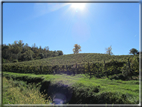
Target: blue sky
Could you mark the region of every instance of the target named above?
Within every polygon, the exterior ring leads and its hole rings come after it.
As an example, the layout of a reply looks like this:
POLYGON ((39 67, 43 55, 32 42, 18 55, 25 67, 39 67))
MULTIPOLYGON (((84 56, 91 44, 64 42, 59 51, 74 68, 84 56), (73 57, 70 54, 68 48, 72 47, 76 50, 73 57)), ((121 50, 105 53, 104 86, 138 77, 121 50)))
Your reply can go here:
POLYGON ((136 48, 139 52, 139 3, 89 3, 77 5, 66 3, 4 3, 3 6, 3 44, 12 44, 16 39, 17 41, 21 40, 31 46, 35 43, 37 47, 41 46, 43 49, 45 46, 49 46, 49 50, 62 50, 64 54, 73 54, 73 51, 72 51, 74 44, 79 44, 81 47, 81 53, 105 53, 107 48, 112 45, 112 51, 114 55, 128 55, 131 48, 136 48))

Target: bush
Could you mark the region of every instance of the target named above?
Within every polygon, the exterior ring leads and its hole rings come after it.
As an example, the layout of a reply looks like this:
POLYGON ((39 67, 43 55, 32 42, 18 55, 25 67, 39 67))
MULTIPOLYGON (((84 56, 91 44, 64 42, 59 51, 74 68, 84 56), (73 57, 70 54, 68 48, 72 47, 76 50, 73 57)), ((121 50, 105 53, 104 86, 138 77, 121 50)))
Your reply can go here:
POLYGON ((134 72, 134 74, 138 75, 139 73, 139 57, 137 56, 133 56, 135 57, 131 58, 131 68, 134 72))
POLYGON ((110 77, 110 80, 114 79, 117 80, 121 79, 122 80, 126 80, 126 78, 121 74, 116 74, 118 75, 114 75, 110 77))
POLYGON ((2 70, 5 71, 12 72, 23 73, 27 73, 42 74, 47 74, 48 72, 48 74, 52 72, 52 70, 50 66, 31 66, 16 64, 3 64, 2 66, 2 70))
POLYGON ((129 59, 131 58, 128 58, 128 62, 125 64, 124 65, 121 70, 122 70, 122 75, 127 78, 131 77, 132 80, 132 75, 137 74, 134 72, 138 71, 139 65, 138 58, 134 57, 133 58, 129 59))
POLYGON ((13 60, 14 63, 18 62, 18 60, 13 60))

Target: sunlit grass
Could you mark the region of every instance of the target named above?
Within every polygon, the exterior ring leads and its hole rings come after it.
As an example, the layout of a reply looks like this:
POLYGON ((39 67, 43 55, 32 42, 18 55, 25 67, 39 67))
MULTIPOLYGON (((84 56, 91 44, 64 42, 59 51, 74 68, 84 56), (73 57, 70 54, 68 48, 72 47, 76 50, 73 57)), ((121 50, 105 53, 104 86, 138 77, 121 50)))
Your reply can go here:
MULTIPOLYGON (((99 90, 99 92, 98 93, 94 93, 93 95, 102 96, 106 94, 111 92, 111 95, 115 94, 113 96, 117 98, 117 96, 120 97, 121 100, 121 95, 126 95, 128 99, 129 99, 131 103, 135 103, 136 104, 139 100, 139 81, 137 80, 131 80, 127 81, 119 80, 115 80, 113 79, 111 80, 107 78, 98 78, 94 77, 90 79, 83 74, 81 74, 73 76, 69 76, 65 74, 61 75, 41 75, 27 74, 15 73, 7 72, 3 72, 4 75, 8 75, 12 77, 12 76, 15 77, 25 76, 30 79, 31 78, 41 78, 45 79, 42 81, 50 81, 51 84, 56 84, 60 83, 66 85, 70 86, 68 87, 73 87, 75 91, 80 90, 85 90, 82 92, 86 92, 89 93, 88 95, 95 89, 93 88, 98 88, 99 90)), ((29 96, 32 96, 32 94, 29 94, 29 96)), ((19 90, 18 88, 17 90, 19 90)))
POLYGON ((45 96, 40 93, 38 89, 37 89, 31 85, 28 85, 28 87, 26 87, 22 85, 21 86, 19 82, 19 85, 17 81, 17 85, 15 81, 15 84, 14 82, 11 78, 11 80, 7 80, 4 76, 3 78, 3 104, 49 104, 50 102, 49 98, 48 100, 45 100, 44 98, 45 96))

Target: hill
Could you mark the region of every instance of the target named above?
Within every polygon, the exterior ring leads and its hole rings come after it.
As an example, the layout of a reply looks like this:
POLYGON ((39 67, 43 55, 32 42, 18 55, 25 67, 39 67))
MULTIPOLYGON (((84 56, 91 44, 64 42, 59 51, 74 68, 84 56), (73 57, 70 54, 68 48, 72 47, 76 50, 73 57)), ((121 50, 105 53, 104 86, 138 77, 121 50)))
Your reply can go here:
POLYGON ((129 77, 132 79, 132 75, 139 75, 139 56, 137 55, 123 55, 119 56, 103 54, 93 53, 81 53, 79 54, 75 54, 65 55, 47 58, 43 59, 27 61, 11 63, 3 63, 2 67, 2 71, 14 72, 19 73, 25 73, 44 74, 60 74, 64 73, 69 75, 82 74, 89 74, 91 79, 92 76, 100 77, 118 74, 119 77, 115 77, 113 78, 118 78, 125 79, 129 77), (123 77, 122 75, 123 73, 123 77))
POLYGON ((111 59, 120 61, 124 61, 128 58, 131 57, 131 58, 135 56, 131 55, 119 55, 121 56, 112 55, 112 56, 107 54, 91 53, 80 53, 78 54, 72 54, 59 56, 47 58, 36 60, 27 61, 12 63, 5 63, 4 65, 10 64, 11 65, 16 65, 14 64, 23 65, 28 65, 29 67, 29 65, 33 66, 31 65, 38 66, 49 66, 60 65, 58 66, 65 65, 73 65, 77 63, 78 64, 85 64, 89 62, 90 63, 92 63, 101 62, 105 60, 107 62, 111 60, 111 59))

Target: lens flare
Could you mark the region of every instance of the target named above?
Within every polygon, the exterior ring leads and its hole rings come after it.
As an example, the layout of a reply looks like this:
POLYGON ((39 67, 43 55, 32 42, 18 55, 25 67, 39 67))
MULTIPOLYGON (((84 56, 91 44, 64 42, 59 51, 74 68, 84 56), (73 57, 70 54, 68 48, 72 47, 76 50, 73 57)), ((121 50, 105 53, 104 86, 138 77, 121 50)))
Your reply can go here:
POLYGON ((86 4, 84 3, 72 3, 71 6, 71 8, 75 9, 78 10, 76 9, 83 10, 84 9, 86 4))

